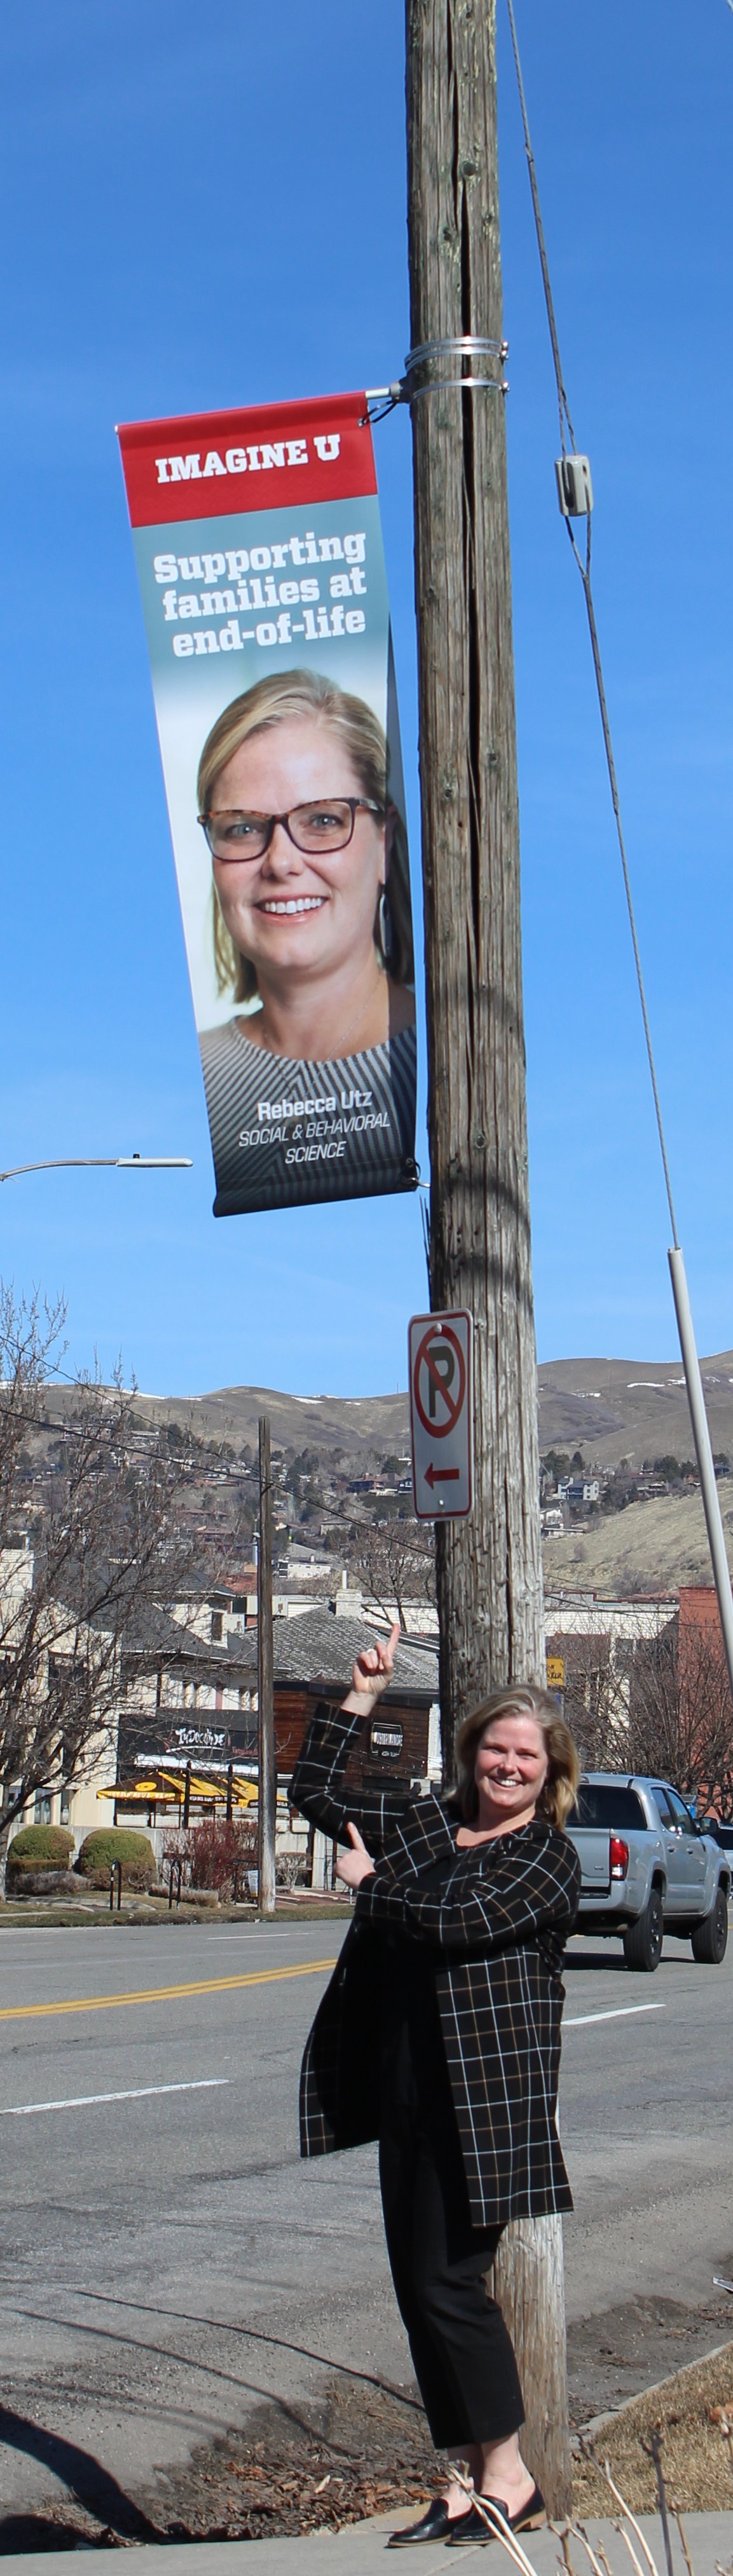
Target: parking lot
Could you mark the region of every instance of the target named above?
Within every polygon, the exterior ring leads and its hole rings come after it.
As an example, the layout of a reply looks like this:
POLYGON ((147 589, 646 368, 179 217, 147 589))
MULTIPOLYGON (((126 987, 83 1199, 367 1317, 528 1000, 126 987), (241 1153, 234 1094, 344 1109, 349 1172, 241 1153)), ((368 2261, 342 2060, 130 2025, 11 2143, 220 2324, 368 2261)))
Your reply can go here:
MULTIPOLYGON (((296 2135, 299 2051, 345 1925, 318 1924, 4 1932, 0 2068, 0 2129, 3 2147, 0 2383, 5 2410, 0 2460, 4 2501, 18 2508, 48 2494, 64 2464, 54 2439, 91 2454, 130 2491, 143 2491, 199 2441, 245 2419, 264 2396, 311 2400, 336 2364, 402 2382, 410 2377, 409 2357, 392 2298, 382 2240, 374 2150, 300 2165, 296 2135)), ((566 2228, 568 2314, 574 2331, 602 2349, 600 2319, 626 2302, 661 2301, 698 2311, 710 2303, 713 2271, 733 2271, 730 2075, 731 1966, 700 1968, 685 1945, 669 1941, 655 1977, 629 1975, 617 1945, 575 1940, 569 1949, 560 2123, 577 2206, 566 2228)), ((693 2318, 704 2345, 723 2337, 693 2318)))

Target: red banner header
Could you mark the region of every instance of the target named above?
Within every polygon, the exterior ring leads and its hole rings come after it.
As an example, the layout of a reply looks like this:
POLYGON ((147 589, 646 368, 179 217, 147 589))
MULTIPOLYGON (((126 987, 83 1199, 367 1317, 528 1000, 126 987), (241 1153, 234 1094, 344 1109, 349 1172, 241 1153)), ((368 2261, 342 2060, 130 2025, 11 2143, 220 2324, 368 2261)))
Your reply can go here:
POLYGON ((228 515, 233 513, 350 498, 377 492, 371 431, 364 392, 122 426, 118 430, 132 527, 228 515))

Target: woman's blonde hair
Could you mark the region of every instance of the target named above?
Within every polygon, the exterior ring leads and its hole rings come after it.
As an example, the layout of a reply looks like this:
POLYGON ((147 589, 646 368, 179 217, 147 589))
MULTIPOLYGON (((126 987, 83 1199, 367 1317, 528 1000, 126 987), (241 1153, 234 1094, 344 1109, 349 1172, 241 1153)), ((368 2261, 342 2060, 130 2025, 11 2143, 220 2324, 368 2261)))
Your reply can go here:
POLYGON ((464 1721, 455 1740, 458 1772, 457 1797, 465 1822, 473 1823, 478 1812, 478 1793, 475 1781, 476 1756, 484 1732, 494 1721, 507 1716, 529 1716, 543 1735, 548 1762, 547 1777, 537 1802, 537 1811, 562 1830, 575 1801, 581 1773, 581 1764, 576 1745, 553 1697, 537 1685, 521 1685, 497 1691, 479 1705, 464 1721))
MULTIPOLYGON (((378 902, 374 928, 375 943, 382 962, 395 985, 413 984, 414 966, 407 840, 404 821, 389 797, 389 746, 381 723, 366 702, 345 692, 323 674, 298 669, 268 676, 230 703, 216 720, 202 749, 197 780, 199 816, 208 816, 213 788, 220 771, 249 737, 292 719, 316 719, 339 737, 347 751, 364 794, 383 818, 390 812, 392 825, 387 894, 389 938, 383 938, 383 898, 378 902)), ((213 933, 215 966, 219 993, 232 988, 235 1002, 253 1000, 258 988, 255 966, 238 951, 225 924, 215 886, 213 890, 213 933)))

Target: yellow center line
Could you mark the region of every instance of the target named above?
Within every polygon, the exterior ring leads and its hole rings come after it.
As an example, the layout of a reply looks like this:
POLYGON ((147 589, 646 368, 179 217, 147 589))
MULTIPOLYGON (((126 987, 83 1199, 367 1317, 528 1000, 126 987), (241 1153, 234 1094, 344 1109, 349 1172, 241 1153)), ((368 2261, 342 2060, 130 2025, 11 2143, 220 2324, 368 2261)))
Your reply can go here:
POLYGON ((110 1995, 0 2008, 0 2020, 84 2012, 139 2005, 238 1989, 331 1970, 338 1964, 334 1958, 328 1958, 299 1965, 247 1973, 233 1976, 110 1995))

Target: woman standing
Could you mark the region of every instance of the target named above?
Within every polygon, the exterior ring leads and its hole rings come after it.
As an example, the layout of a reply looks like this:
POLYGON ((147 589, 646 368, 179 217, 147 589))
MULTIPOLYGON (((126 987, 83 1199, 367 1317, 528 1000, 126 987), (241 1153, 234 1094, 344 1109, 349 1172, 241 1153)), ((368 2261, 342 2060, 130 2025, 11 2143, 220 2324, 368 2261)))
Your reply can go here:
MULTIPOLYGON (((356 1660, 352 1689, 338 1713, 320 1703, 292 1781, 292 1802, 326 1833, 349 1844, 337 1863, 338 1876, 355 1891, 355 1917, 306 2047, 301 2086, 301 2147, 307 2157, 378 2137, 385 2232, 394 2284, 434 2445, 466 2463, 476 2491, 491 2497, 518 2531, 544 2516, 543 2500, 522 2459, 518 2435, 525 2416, 513 2349, 498 2307, 482 2284, 508 2220, 566 2210, 573 2205, 556 2129, 563 1947, 576 1917, 580 1876, 577 1855, 562 1831, 580 1778, 577 1752, 555 1703, 540 1688, 520 1686, 494 1694, 464 1723, 458 1738, 459 1781, 454 1797, 410 1799, 393 1790, 348 1797, 343 1781, 354 1739, 392 1677, 398 1628, 356 1660)), ((392 2535, 391 2547, 446 2537, 453 2544, 491 2536, 454 2482, 414 2527, 392 2535)))

